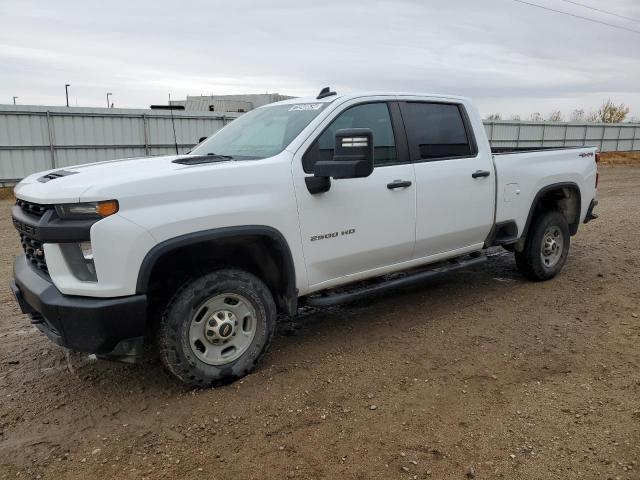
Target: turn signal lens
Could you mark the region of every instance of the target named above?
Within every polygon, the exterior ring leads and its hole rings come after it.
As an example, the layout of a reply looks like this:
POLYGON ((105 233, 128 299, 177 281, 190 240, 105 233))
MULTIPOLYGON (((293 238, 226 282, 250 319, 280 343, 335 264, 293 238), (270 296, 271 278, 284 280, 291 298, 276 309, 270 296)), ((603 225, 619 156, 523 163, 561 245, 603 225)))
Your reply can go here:
POLYGON ((97 203, 96 212, 102 217, 106 217, 114 214, 118 212, 119 208, 118 202, 115 200, 108 200, 110 201, 99 202, 97 203))

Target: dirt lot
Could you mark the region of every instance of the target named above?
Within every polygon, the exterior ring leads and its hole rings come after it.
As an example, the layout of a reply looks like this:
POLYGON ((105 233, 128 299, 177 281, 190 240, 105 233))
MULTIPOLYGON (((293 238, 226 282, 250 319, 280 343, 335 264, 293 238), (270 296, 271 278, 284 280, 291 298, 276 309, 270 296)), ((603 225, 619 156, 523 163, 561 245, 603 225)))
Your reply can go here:
POLYGON ((617 165, 621 165, 640 164, 640 152, 607 152, 602 154, 601 160, 603 164, 617 165))
MULTIPOLYGON (((303 315, 281 326, 273 347, 257 372, 230 386, 204 391, 187 391, 167 376, 152 360, 136 366, 91 361, 53 346, 21 316, 6 286, 0 292, 0 478, 91 479, 95 478, 326 479, 444 479, 485 478, 528 479, 640 479, 640 179, 640 167, 618 166, 601 168, 600 219, 580 229, 563 275, 547 283, 528 283, 516 272, 512 255, 498 250, 485 267, 450 275, 445 280, 341 308, 303 315)), ((10 201, 0 202, 0 284, 7 285, 12 257, 20 249, 9 219, 10 201)))

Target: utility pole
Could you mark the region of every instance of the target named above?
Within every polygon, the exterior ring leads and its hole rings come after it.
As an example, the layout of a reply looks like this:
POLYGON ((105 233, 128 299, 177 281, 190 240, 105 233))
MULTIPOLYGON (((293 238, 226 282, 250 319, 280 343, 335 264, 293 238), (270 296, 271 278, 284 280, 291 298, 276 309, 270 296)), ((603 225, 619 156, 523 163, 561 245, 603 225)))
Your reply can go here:
POLYGON ((16 99, 20 98, 17 96, 13 96, 13 104, 16 105, 16 99))
POLYGON ((173 131, 176 154, 177 155, 179 155, 179 151, 178 146, 176 133, 175 124, 173 112, 173 107, 171 104, 171 97, 169 92, 168 96, 169 102, 169 107, 171 115, 171 119, 173 131))
POLYGON ((107 108, 110 108, 110 104, 109 97, 110 95, 111 97, 112 93, 106 93, 107 104, 107 108))
POLYGON ((65 84, 66 102, 66 106, 69 107, 69 100, 68 91, 68 87, 72 85, 69 84, 65 84))

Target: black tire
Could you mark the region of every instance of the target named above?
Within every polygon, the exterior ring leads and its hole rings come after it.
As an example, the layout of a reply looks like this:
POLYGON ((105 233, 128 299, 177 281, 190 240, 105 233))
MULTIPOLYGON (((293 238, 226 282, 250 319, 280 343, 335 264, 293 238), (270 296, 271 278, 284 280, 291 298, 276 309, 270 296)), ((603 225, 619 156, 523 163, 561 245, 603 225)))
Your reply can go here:
POLYGON ((536 281, 541 281, 548 280, 554 277, 562 270, 567 258, 570 246, 570 236, 568 223, 565 218, 560 212, 554 211, 548 211, 540 214, 535 217, 527 235, 524 248, 522 252, 515 252, 516 265, 522 274, 529 279, 536 281), (556 262, 550 265, 546 264, 541 253, 545 236, 550 229, 553 231, 555 226, 556 232, 562 241, 561 250, 556 262))
MULTIPOLYGON (((159 356, 166 369, 183 382, 193 387, 206 387, 228 383, 244 376, 255 367, 266 352, 270 344, 274 333, 276 321, 276 307, 272 296, 266 285, 255 276, 245 271, 234 269, 221 269, 190 279, 170 299, 161 317, 158 333, 159 356), (255 314, 255 323, 253 336, 245 350, 239 357, 225 364, 217 365, 206 363, 196 355, 196 346, 192 346, 191 329, 204 304, 214 298, 223 297, 228 294, 240 296, 249 303, 255 314)), ((204 320, 204 328, 210 320, 204 320)))

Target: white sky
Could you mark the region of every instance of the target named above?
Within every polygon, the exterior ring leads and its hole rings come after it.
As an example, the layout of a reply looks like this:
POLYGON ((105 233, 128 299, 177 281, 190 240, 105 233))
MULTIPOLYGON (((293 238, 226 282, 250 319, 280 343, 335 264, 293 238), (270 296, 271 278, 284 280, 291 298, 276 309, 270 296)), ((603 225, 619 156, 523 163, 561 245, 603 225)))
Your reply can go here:
POLYGON ((593 111, 607 98, 630 105, 632 116, 640 117, 640 0, 575 0, 581 3, 638 20, 629 20, 590 10, 563 0, 527 0, 534 3, 632 29, 634 33, 543 10, 510 0, 427 0, 403 1, 273 0, 265 1, 65 0, 0 0, 0 103, 11 103, 15 94, 19 104, 64 105, 64 83, 70 83, 70 104, 82 106, 106 106, 105 92, 112 92, 115 106, 145 108, 154 103, 166 103, 169 91, 175 100, 187 95, 276 92, 292 95, 312 95, 327 85, 340 92, 364 90, 411 91, 467 95, 475 100, 484 116, 494 112, 527 116, 534 111, 545 115, 558 108, 567 116, 575 107, 593 111))

